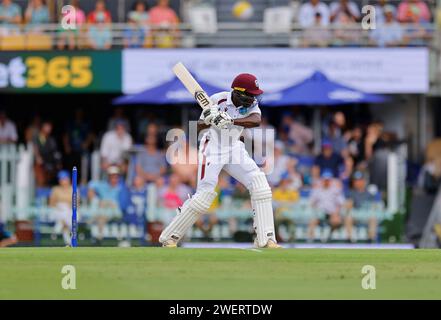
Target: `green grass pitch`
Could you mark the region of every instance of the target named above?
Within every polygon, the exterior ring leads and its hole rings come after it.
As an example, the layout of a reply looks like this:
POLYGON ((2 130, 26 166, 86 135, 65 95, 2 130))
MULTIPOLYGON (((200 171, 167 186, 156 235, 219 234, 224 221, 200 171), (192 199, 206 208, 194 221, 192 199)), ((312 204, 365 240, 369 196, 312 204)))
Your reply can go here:
POLYGON ((0 299, 441 299, 441 250, 338 250, 314 249, 256 250, 234 249, 181 249, 145 248, 9 248, 0 250, 0 299), (74 265, 76 272, 76 290, 63 290, 61 284, 63 276, 61 272, 63 265, 74 265), (361 270, 364 265, 373 265, 376 269, 376 290, 363 290, 361 284, 363 276, 361 270))

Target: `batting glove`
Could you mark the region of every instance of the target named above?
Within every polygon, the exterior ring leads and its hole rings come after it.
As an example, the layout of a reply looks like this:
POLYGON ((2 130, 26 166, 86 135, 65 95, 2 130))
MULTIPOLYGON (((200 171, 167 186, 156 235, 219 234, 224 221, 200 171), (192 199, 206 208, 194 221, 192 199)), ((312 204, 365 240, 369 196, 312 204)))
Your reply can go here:
POLYGON ((202 113, 203 115, 204 122, 206 125, 210 125, 212 124, 212 120, 218 116, 219 114, 219 109, 218 105, 214 105, 210 107, 211 108, 204 109, 202 113))

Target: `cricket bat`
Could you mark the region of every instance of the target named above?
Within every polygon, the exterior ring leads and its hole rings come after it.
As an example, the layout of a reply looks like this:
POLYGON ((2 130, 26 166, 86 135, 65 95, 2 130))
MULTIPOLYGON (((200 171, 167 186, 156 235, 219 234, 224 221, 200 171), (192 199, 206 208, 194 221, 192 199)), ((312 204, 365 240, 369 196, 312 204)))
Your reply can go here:
POLYGON ((175 74, 189 92, 193 95, 195 99, 203 110, 204 109, 211 107, 213 104, 211 100, 208 95, 194 78, 188 70, 183 64, 182 62, 178 62, 172 69, 175 74))

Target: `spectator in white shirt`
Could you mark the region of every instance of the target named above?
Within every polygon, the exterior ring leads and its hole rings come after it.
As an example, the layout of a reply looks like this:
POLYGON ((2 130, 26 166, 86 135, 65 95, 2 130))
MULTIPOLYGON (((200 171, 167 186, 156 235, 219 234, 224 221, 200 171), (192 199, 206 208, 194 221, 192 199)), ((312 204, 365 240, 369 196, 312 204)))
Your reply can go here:
POLYGON ((321 181, 314 186, 310 198, 311 205, 316 211, 318 215, 311 219, 308 229, 308 238, 311 242, 314 238, 314 233, 315 227, 319 224, 322 214, 331 228, 330 239, 332 232, 342 226, 342 222, 341 210, 345 202, 345 198, 342 189, 341 183, 337 180, 333 179, 333 174, 331 170, 324 170, 321 176, 321 181))
POLYGON ((18 138, 16 127, 14 123, 10 120, 7 117, 6 111, 0 110, 0 145, 3 144, 7 144, 16 143, 18 138))
POLYGON ((333 2, 330 6, 330 21, 332 22, 339 21, 340 19, 340 15, 342 14, 346 14, 349 18, 354 20, 357 21, 360 19, 360 15, 361 13, 359 8, 357 4, 356 5, 353 1, 345 0, 338 0, 340 1, 333 2))
POLYGON ((103 137, 100 150, 100 154, 102 159, 102 169, 106 170, 113 165, 117 165, 120 169, 124 169, 124 153, 130 149, 132 145, 132 137, 127 133, 125 125, 123 121, 117 121, 115 124, 115 128, 105 133, 103 137))
POLYGON ((310 27, 315 25, 317 12, 319 13, 321 18, 320 23, 321 21, 321 26, 325 26, 329 25, 330 16, 330 12, 328 6, 319 0, 310 0, 309 2, 305 3, 301 6, 299 11, 298 20, 301 26, 305 28, 306 27, 310 27))

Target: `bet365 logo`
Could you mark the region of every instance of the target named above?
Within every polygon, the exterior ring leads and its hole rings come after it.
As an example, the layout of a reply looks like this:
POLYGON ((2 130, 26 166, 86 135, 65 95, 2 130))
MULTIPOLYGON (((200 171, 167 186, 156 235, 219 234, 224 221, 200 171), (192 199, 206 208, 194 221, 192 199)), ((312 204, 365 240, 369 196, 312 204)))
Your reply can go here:
POLYGON ((42 56, 29 56, 27 57, 17 57, 10 60, 9 63, 0 63, 0 88, 6 88, 10 87, 15 88, 39 89, 45 87, 57 89, 69 87, 78 89, 88 87, 93 82, 92 59, 90 56, 56 56, 47 58, 42 56))

